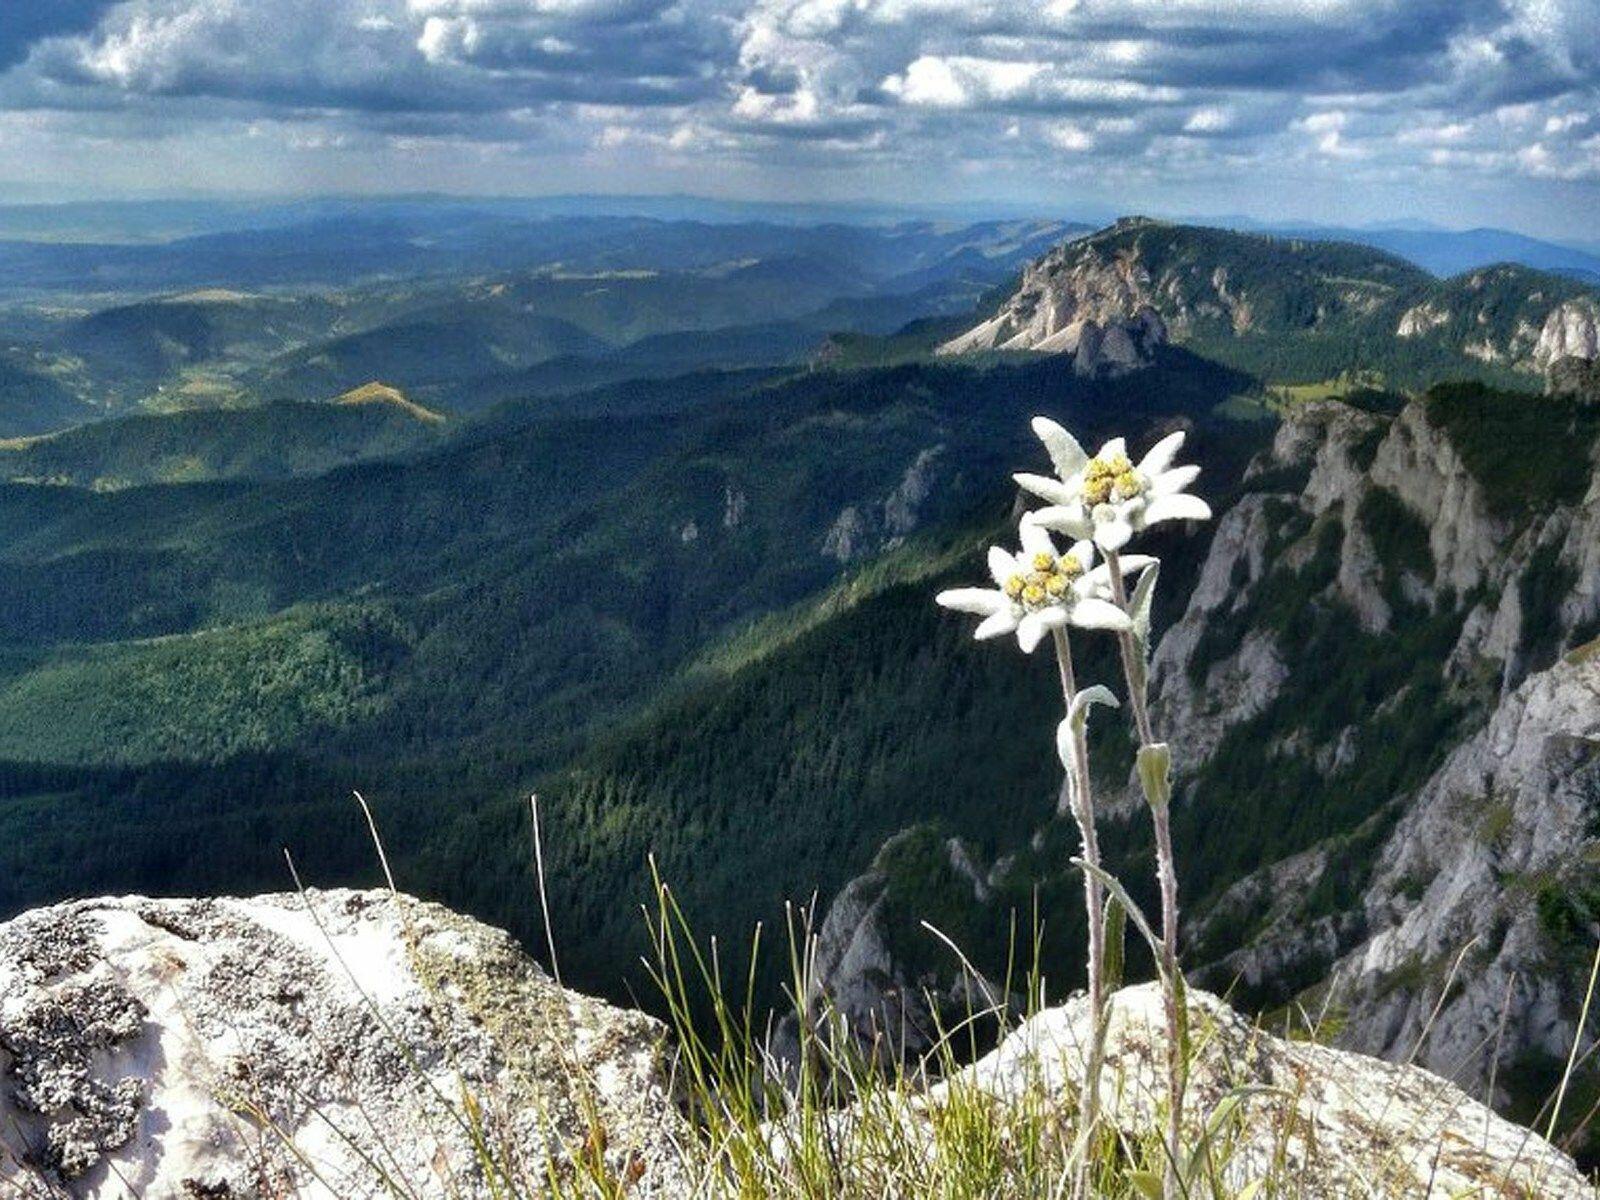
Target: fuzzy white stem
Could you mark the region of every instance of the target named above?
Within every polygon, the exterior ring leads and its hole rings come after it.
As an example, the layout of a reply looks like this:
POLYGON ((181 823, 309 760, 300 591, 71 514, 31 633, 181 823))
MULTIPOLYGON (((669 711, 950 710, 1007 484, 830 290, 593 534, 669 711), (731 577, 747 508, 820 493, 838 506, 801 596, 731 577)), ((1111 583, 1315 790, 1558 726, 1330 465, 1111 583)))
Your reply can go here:
MULTIPOLYGON (((1088 1196, 1089 1151, 1099 1119, 1099 1051, 1103 1044, 1101 1025, 1104 1018, 1104 905, 1103 884, 1093 872, 1084 872, 1084 886, 1088 931, 1087 995, 1091 1018, 1090 1052, 1085 1056, 1085 1071, 1079 1109, 1078 1153, 1074 1197, 1088 1196)), ((1070 726, 1069 807, 1080 831, 1084 861, 1099 869, 1100 859, 1090 778, 1086 728, 1070 726)), ((1053 635, 1064 702, 1069 715, 1076 692, 1076 682, 1069 640, 1065 629, 1055 628, 1053 635)))
MULTIPOLYGON (((1182 1043, 1177 984, 1178 895, 1171 836, 1169 804, 1151 805, 1156 845, 1156 863, 1162 910, 1163 998, 1167 1029, 1168 1119, 1168 1151, 1163 1190, 1166 1200, 1177 1200, 1183 1188, 1178 1178, 1187 1069, 1182 1043)), ((1146 692, 1147 680, 1141 651, 1130 630, 1118 635, 1129 698, 1141 749, 1155 745, 1146 692)), ((1128 596, 1118 553, 1108 550, 1106 557, 1113 597, 1118 606, 1128 611, 1128 596)))

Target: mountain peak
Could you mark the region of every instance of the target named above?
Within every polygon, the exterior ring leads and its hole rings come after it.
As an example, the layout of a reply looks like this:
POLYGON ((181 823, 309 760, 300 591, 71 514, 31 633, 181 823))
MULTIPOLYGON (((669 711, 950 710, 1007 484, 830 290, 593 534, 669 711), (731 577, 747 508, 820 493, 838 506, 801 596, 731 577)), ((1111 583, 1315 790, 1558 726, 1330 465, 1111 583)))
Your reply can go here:
POLYGON ((1339 347, 1359 346, 1364 366, 1403 378, 1408 364, 1395 339, 1424 339, 1468 376, 1485 370, 1533 373, 1563 354, 1592 358, 1592 290, 1575 281, 1510 262, 1482 266, 1444 281, 1408 261, 1371 246, 1171 223, 1129 215, 1089 236, 1063 242, 1025 268, 1017 289, 995 310, 938 348, 944 356, 995 350, 1075 353, 1086 321, 1106 330, 1134 320, 1159 320, 1172 340, 1242 369, 1257 370, 1266 358, 1274 369, 1311 379, 1348 364, 1339 347))

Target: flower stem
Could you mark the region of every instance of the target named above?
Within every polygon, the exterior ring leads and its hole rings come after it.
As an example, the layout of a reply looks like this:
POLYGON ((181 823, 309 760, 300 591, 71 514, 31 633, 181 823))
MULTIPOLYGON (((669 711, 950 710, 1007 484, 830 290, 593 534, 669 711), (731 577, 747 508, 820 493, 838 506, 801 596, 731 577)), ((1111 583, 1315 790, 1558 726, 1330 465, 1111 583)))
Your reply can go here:
MULTIPOLYGON (((1178 1172, 1187 1068, 1184 1052, 1178 989, 1178 898, 1170 824, 1170 803, 1147 794, 1155 832, 1157 873, 1162 909, 1163 998, 1167 1028, 1168 1110, 1168 1150, 1163 1191, 1168 1200, 1173 1200, 1182 1192, 1178 1172)), ((1130 630, 1119 633, 1121 656, 1135 725, 1142 751, 1156 745, 1148 709, 1147 678, 1143 653, 1130 630)), ((1125 611, 1129 609, 1126 585, 1117 551, 1107 551, 1106 559, 1114 602, 1125 611)))
MULTIPOLYGON (((1104 906, 1103 885, 1095 872, 1084 872, 1085 902, 1088 926, 1087 996, 1090 1014, 1090 1051, 1085 1057, 1085 1071, 1079 1109, 1078 1158, 1078 1181, 1073 1193, 1078 1197, 1088 1195, 1089 1152, 1099 1117, 1099 1088, 1100 1060, 1104 1042, 1102 1026, 1104 1018, 1104 906)), ((1067 785, 1067 805, 1080 829, 1084 861, 1099 870, 1100 858, 1089 770, 1086 727, 1075 723, 1069 726, 1070 754, 1067 785)), ((1058 627, 1052 631, 1064 701, 1069 715, 1077 691, 1070 644, 1066 631, 1058 627)))

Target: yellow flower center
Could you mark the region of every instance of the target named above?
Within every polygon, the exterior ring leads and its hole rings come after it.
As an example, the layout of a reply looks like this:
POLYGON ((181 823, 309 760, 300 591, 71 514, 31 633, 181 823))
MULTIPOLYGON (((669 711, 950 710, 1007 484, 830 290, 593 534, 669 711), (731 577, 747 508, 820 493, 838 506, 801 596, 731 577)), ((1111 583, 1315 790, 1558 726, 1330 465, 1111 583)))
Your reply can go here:
POLYGON ((1031 561, 1033 565, 1038 565, 1040 569, 1015 573, 1008 577, 1001 588, 1005 595, 1029 611, 1035 611, 1060 602, 1068 597, 1073 580, 1082 574, 1082 567, 1077 558, 1070 554, 1057 558, 1053 555, 1037 554, 1031 561))
POLYGON ((1108 457, 1100 457, 1090 460, 1085 469, 1083 488, 1083 499, 1091 507, 1108 502, 1114 497, 1127 499, 1139 494, 1143 489, 1142 480, 1125 454, 1115 454, 1108 457))

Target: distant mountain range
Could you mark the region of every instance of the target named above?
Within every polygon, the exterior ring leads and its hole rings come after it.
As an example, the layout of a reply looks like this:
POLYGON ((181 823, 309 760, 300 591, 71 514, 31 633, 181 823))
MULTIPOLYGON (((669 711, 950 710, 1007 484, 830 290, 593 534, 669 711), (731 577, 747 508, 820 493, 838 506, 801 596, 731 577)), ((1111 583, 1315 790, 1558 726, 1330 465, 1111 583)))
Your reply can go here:
MULTIPOLYGON (((0 242, 147 244, 221 235, 242 240, 266 231, 372 225, 411 230, 422 236, 486 225, 507 228, 542 222, 593 219, 778 227, 932 225, 956 227, 1035 219, 1098 226, 1111 221, 1114 212, 1085 204, 1060 217, 1027 203, 968 203, 935 205, 727 200, 683 195, 559 195, 540 197, 473 197, 422 195, 246 201, 187 200, 93 201, 58 204, 0 204, 0 242)), ((1268 222, 1240 215, 1172 214, 1173 222, 1368 244, 1401 255, 1439 276, 1502 262, 1513 262, 1543 270, 1600 272, 1600 244, 1537 237, 1501 228, 1448 229, 1425 222, 1399 221, 1352 225, 1300 222, 1268 222)))
POLYGON ((807 227, 598 217, 515 219, 492 212, 457 211, 453 224, 401 208, 386 213, 140 244, 0 243, 0 437, 30 435, 136 408, 159 411, 293 399, 322 401, 377 378, 394 383, 425 402, 458 412, 476 411, 511 393, 515 376, 551 362, 529 385, 556 389, 700 367, 801 361, 831 331, 885 333, 921 316, 962 312, 1054 243, 1083 229, 1058 222, 807 227))
MULTIPOLYGON (((1561 243, 1496 228, 1457 230, 1405 226, 1363 227, 1304 224, 1265 224, 1246 222, 1234 226, 1242 231, 1364 244, 1396 254, 1439 276, 1448 276, 1492 264, 1513 263, 1546 271, 1600 273, 1600 248, 1561 243)), ((1210 224, 1202 219, 1196 224, 1210 224)))

